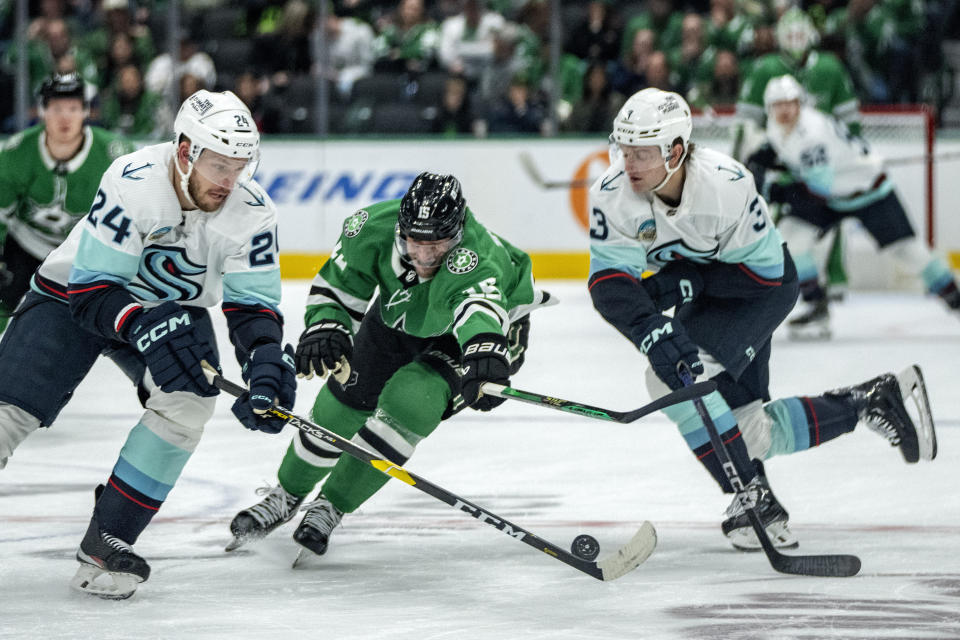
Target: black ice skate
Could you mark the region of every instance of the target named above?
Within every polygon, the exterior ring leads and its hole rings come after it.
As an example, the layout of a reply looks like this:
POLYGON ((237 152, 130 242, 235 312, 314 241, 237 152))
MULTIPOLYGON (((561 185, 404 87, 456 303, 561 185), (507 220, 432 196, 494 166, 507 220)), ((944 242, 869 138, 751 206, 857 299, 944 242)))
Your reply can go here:
POLYGON ((925 385, 919 366, 914 365, 905 369, 897 375, 887 373, 855 386, 840 389, 824 394, 842 397, 853 403, 860 420, 899 449, 907 463, 915 463, 920 459, 933 460, 937 453, 937 441, 925 385), (906 402, 908 398, 916 420, 912 417, 906 402))
POLYGON ((292 519, 304 498, 291 494, 278 484, 276 487, 262 487, 256 490, 257 495, 267 495, 261 502, 241 511, 235 516, 230 525, 231 532, 234 537, 232 541, 226 546, 225 551, 233 551, 248 542, 261 539, 278 527, 292 519))
POLYGON ((317 555, 323 555, 327 550, 330 536, 333 530, 340 524, 343 513, 331 504, 321 493, 317 499, 303 507, 306 513, 302 521, 293 534, 293 539, 303 547, 293 565, 294 569, 306 559, 308 550, 317 555))
POLYGON ((832 338, 832 332, 830 327, 829 300, 825 297, 806 304, 806 309, 787 321, 789 339, 800 341, 809 340, 826 340, 832 338))
MULTIPOLYGON (((789 514, 776 499, 764 474, 762 464, 755 460, 759 473, 746 485, 745 489, 765 529, 770 540, 776 548, 785 549, 798 547, 799 543, 788 527, 789 514)), ((757 551, 762 548, 739 497, 736 497, 726 511, 727 519, 722 522, 721 529, 734 548, 743 551, 757 551)))
POLYGON ((150 568, 145 559, 134 553, 131 546, 122 540, 100 529, 95 515, 91 520, 85 535, 76 554, 80 566, 71 582, 71 587, 79 591, 107 599, 126 599, 133 595, 139 583, 147 580, 150 574, 150 568))

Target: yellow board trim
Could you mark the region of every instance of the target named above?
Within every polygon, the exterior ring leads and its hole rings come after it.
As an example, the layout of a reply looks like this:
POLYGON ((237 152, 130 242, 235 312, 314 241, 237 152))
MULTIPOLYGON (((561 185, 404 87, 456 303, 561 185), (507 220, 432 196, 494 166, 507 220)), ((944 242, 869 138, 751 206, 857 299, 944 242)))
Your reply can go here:
POLYGON ((406 470, 388 461, 375 459, 370 461, 370 464, 380 471, 405 483, 413 486, 417 483, 409 474, 406 470))
MULTIPOLYGON (((550 252, 538 253, 530 253, 533 266, 534 277, 538 279, 565 279, 586 280, 589 272, 589 252, 550 252)), ((281 276, 286 279, 313 279, 320 267, 328 259, 329 254, 286 254, 281 254, 281 276)), ((960 251, 951 251, 946 256, 952 269, 960 271, 960 251)))

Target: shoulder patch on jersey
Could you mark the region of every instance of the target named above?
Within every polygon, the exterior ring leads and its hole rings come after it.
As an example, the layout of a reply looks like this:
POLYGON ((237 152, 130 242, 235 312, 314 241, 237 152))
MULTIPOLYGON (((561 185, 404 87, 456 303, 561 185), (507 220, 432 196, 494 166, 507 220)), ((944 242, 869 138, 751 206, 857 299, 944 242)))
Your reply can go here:
POLYGON ((452 251, 448 256, 446 260, 447 269, 454 274, 462 274, 470 272, 478 265, 479 259, 478 255, 472 250, 461 247, 452 251))
POLYGON ((718 173, 722 171, 725 171, 730 173, 729 181, 734 182, 739 180, 745 177, 744 172, 738 166, 730 167, 719 165, 717 165, 716 169, 718 173))
POLYGON ((149 169, 155 165, 152 163, 147 162, 142 165, 134 167, 133 163, 129 163, 123 168, 122 173, 123 178, 136 181, 142 180, 145 177, 137 174, 145 169, 149 169))
POLYGON ((167 226, 154 230, 147 238, 148 241, 153 241, 158 239, 164 236, 172 230, 172 226, 167 226))
POLYGON ((622 170, 616 174, 610 177, 606 178, 601 181, 600 190, 603 191, 612 191, 619 187, 619 184, 614 185, 612 183, 625 174, 622 170))
POLYGON ((361 230, 363 226, 370 216, 367 211, 362 209, 346 219, 343 224, 343 233, 346 237, 351 238, 355 237, 361 230))

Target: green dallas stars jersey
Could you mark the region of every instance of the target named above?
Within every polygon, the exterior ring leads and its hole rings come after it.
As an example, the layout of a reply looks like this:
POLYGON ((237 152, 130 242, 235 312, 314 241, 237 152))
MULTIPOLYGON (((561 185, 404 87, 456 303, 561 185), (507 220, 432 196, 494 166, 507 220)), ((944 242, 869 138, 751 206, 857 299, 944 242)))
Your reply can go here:
POLYGON ((345 221, 340 238, 331 256, 314 279, 308 299, 305 317, 307 327, 323 320, 337 320, 356 331, 371 299, 377 294, 379 308, 386 325, 415 337, 423 338, 453 333, 460 346, 477 334, 490 332, 505 335, 510 323, 546 301, 545 294, 535 289, 529 256, 489 231, 478 222, 468 207, 461 243, 446 256, 438 272, 429 280, 421 281, 411 266, 401 260, 394 241, 400 200, 392 200, 373 205, 357 212, 345 221))
POLYGON ((84 126, 84 141, 79 152, 67 162, 59 163, 51 157, 46 147, 44 125, 40 124, 11 137, 0 150, 0 248, 7 233, 28 253, 40 260, 65 239, 74 225, 90 208, 104 172, 115 158, 133 151, 133 145, 122 140, 106 130, 89 126, 84 126))

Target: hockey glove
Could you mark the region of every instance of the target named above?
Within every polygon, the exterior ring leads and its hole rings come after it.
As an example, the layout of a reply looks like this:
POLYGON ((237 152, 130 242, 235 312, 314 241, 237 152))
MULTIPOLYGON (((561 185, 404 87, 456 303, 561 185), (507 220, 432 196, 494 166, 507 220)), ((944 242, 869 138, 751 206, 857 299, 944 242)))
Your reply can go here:
POLYGON ((192 318, 188 311, 175 302, 167 301, 156 307, 142 312, 134 321, 128 334, 128 342, 142 354, 154 382, 165 392, 184 391, 205 397, 215 396, 220 392, 208 383, 203 373, 200 363, 203 359, 216 366, 217 359, 212 347, 204 341, 198 340, 192 318))
POLYGON ((334 320, 325 320, 309 327, 301 334, 295 357, 297 375, 311 379, 315 373, 325 378, 330 372, 342 385, 349 379, 350 371, 349 359, 353 356, 353 339, 350 330, 341 322, 334 320))
POLYGON ((673 391, 685 386, 678 375, 677 366, 681 361, 685 362, 695 376, 704 373, 704 368, 698 354, 698 348, 690 339, 684 328, 674 319, 661 315, 655 315, 648 318, 633 330, 633 340, 641 352, 647 355, 651 366, 658 377, 673 391))
POLYGON ((503 403, 506 399, 481 394, 481 385, 485 382, 492 382, 505 385, 509 384, 510 368, 508 344, 506 338, 500 334, 486 333, 474 336, 463 347, 462 367, 463 371, 461 379, 462 393, 465 402, 475 410, 488 411, 503 403))
POLYGON ((242 368, 242 376, 244 381, 249 383, 249 392, 244 394, 235 401, 231 410, 237 418, 246 428, 271 433, 277 433, 283 428, 285 420, 268 415, 266 411, 274 404, 290 410, 295 404, 296 384, 293 346, 288 344, 282 351, 278 343, 267 343, 255 348, 242 368))
POLYGON ((663 311, 690 302, 698 296, 703 289, 703 280, 697 267, 688 261, 682 260, 671 262, 653 276, 641 280, 641 284, 649 295, 658 311, 663 311))

